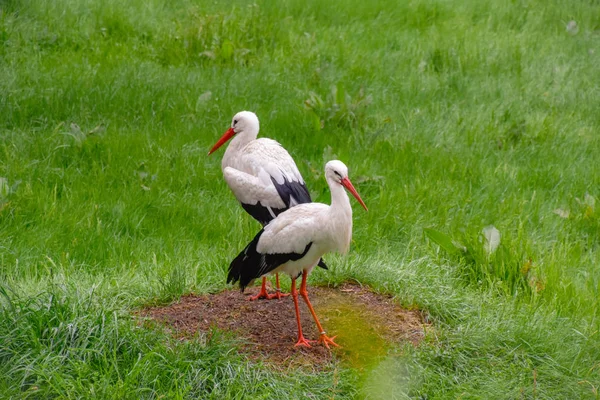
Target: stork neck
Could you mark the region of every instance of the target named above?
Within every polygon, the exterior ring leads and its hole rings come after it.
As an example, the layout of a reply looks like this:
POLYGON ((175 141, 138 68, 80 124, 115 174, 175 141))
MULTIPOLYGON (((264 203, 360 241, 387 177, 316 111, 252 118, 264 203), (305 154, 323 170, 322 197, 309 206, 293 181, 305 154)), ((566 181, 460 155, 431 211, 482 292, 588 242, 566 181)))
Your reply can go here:
POLYGON ((257 138, 258 133, 258 129, 247 129, 236 134, 231 140, 224 154, 222 161, 222 165, 223 169, 228 166, 232 166, 235 162, 243 148, 249 143, 257 138))
POLYGON ((349 198, 344 188, 340 183, 328 179, 331 195, 331 205, 329 208, 329 223, 328 221, 329 231, 332 235, 333 249, 343 254, 348 251, 351 239, 352 231, 352 210, 349 198))
POLYGON ((337 212, 350 213, 351 216, 352 211, 349 198, 343 186, 337 182, 328 180, 329 185, 331 193, 331 209, 333 212, 337 212))

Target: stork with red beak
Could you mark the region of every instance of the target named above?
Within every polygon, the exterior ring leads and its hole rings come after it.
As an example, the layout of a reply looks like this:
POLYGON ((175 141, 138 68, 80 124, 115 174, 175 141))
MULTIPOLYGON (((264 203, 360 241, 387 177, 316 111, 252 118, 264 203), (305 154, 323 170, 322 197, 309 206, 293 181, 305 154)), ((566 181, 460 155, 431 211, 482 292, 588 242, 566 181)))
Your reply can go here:
POLYGON ((368 209, 348 178, 348 170, 345 164, 338 160, 328 161, 325 167, 325 176, 331 192, 331 205, 319 203, 301 204, 280 214, 257 234, 253 240, 230 264, 228 278, 228 282, 239 282, 242 291, 253 280, 272 272, 286 272, 292 277, 291 293, 293 297, 298 327, 298 338, 296 346, 310 347, 309 341, 303 336, 296 287, 296 279, 302 274, 302 280, 299 292, 306 303, 314 319, 320 334, 318 341, 326 346, 335 345, 334 338, 326 335, 309 300, 306 285, 307 277, 325 253, 336 251, 343 254, 348 251, 352 234, 352 210, 349 198, 344 188, 348 190, 366 210, 368 209))
MULTIPOLYGON (((256 139, 259 131, 259 122, 257 117, 253 112, 243 111, 238 113, 233 117, 231 126, 211 149, 209 155, 231 139, 222 159, 222 170, 226 182, 242 206, 252 217, 265 226, 278 215, 286 210, 299 204, 312 202, 311 198, 301 175, 294 161, 288 152, 276 141, 265 138, 256 139)), ((260 292, 255 296, 250 297, 250 300, 280 298, 288 295, 281 294, 278 276, 276 273, 276 294, 268 295, 266 288, 266 277, 263 278, 260 292)), ((328 269, 324 262, 320 261, 318 266, 328 269)))

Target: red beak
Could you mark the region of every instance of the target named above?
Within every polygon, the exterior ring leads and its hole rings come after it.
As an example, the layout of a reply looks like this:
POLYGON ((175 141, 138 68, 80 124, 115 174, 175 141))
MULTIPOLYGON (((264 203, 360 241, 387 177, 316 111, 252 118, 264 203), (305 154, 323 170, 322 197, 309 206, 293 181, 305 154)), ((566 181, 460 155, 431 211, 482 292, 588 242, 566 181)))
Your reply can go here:
POLYGON ((233 128, 229 128, 218 141, 211 149, 208 153, 208 155, 212 154, 214 152, 225 143, 235 135, 235 132, 233 128))
POLYGON ((367 207, 356 190, 351 182, 348 178, 342 178, 341 183, 358 201, 366 211, 369 211, 367 207))

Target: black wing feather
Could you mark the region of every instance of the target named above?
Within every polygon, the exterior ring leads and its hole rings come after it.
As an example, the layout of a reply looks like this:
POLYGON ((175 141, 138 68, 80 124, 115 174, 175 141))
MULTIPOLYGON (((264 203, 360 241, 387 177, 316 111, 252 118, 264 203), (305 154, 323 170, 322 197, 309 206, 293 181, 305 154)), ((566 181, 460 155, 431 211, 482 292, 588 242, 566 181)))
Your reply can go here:
POLYGON ((282 184, 279 184, 272 176, 271 179, 279 195, 288 209, 290 206, 292 196, 298 204, 308 203, 312 202, 310 195, 307 188, 305 184, 295 181, 291 181, 287 179, 284 174, 284 180, 282 184))
POLYGON ((239 281, 240 287, 242 291, 255 279, 260 277, 272 271, 281 265, 289 261, 295 261, 305 256, 311 247, 312 242, 307 245, 302 254, 295 253, 275 254, 262 254, 257 251, 257 244, 264 230, 263 228, 239 255, 231 262, 227 279, 227 283, 235 283, 239 281))
POLYGON ((322 268, 326 270, 328 270, 328 267, 322 258, 319 261, 319 263, 317 265, 322 268))
MULTIPOLYGON (((259 202, 255 205, 241 203, 241 204, 245 211, 249 214, 262 225, 265 226, 272 220, 274 219, 268 207, 264 206, 259 202)), ((276 216, 287 209, 284 208, 270 208, 276 216)))

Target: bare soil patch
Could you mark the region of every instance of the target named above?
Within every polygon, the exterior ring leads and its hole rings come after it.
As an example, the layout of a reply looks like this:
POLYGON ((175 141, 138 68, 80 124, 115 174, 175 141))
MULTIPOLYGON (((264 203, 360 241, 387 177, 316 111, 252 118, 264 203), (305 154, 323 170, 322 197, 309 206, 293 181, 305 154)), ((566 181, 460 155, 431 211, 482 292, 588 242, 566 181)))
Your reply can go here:
MULTIPOLYGON (((257 288, 249 288, 244 295, 238 290, 227 290, 220 293, 207 295, 184 295, 178 302, 165 306, 142 309, 137 315, 150 318, 167 326, 176 337, 183 339, 192 337, 201 332, 209 332, 213 327, 234 333, 242 339, 242 349, 252 357, 278 363, 308 364, 312 365, 328 363, 336 353, 357 367, 367 366, 371 360, 384 355, 393 346, 405 343, 418 344, 423 337, 426 324, 422 313, 417 310, 407 310, 401 307, 389 296, 373 293, 367 287, 346 283, 336 288, 326 287, 309 287, 309 297, 328 335, 335 336, 342 349, 329 350, 315 343, 310 349, 293 347, 298 336, 292 296, 277 300, 247 301, 249 295, 257 293, 257 288)), ((306 306, 300 297, 301 320, 305 337, 310 340, 318 338, 318 331, 306 306)))

